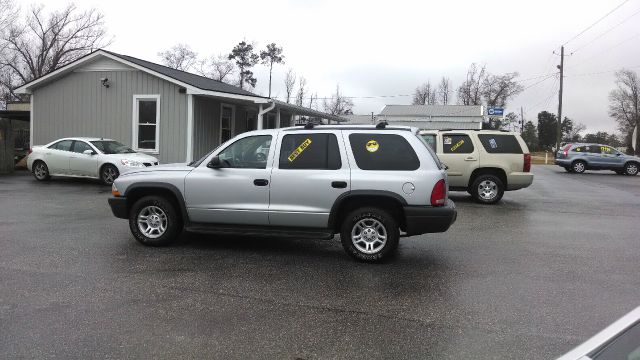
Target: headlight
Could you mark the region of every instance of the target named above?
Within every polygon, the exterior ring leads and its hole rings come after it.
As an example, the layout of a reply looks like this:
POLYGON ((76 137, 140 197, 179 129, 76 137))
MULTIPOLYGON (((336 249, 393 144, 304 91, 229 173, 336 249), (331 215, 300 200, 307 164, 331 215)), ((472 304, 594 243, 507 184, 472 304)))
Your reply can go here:
POLYGON ((143 163, 135 160, 123 159, 121 161, 122 165, 129 167, 145 167, 143 163))

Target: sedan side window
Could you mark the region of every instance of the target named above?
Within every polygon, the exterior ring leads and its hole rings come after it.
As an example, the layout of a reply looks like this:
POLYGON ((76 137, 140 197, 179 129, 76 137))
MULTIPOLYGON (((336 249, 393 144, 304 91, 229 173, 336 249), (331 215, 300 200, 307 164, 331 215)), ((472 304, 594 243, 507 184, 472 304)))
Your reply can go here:
POLYGON ((73 146, 73 150, 72 151, 76 153, 82 153, 87 150, 91 150, 92 152, 94 151, 89 145, 82 141, 75 141, 73 146))
POLYGON ((265 169, 267 164, 267 159, 272 139, 272 135, 261 135, 243 138, 233 143, 223 150, 218 155, 219 159, 224 163, 226 168, 240 168, 265 169))
POLYGON ((53 149, 65 151, 71 151, 73 140, 62 140, 50 146, 51 149, 53 149))

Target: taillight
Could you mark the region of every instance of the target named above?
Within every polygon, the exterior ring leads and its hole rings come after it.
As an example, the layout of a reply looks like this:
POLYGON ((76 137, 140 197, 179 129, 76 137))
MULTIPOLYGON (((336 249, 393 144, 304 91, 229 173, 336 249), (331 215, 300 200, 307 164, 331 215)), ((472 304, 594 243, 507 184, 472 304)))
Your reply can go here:
POLYGON ((432 191, 430 201, 432 206, 444 206, 446 201, 446 185, 445 181, 441 178, 435 185, 432 191))
POLYGON ((523 171, 524 172, 530 172, 531 168, 531 154, 524 154, 523 171))
POLYGON ((568 157, 568 152, 572 144, 568 144, 568 146, 567 144, 563 150, 563 152, 564 158, 568 157))

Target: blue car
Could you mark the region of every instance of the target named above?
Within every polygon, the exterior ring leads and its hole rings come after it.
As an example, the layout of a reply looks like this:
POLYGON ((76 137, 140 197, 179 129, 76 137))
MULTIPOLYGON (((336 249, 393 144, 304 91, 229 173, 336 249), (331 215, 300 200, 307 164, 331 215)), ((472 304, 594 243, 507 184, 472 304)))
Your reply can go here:
POLYGON ((612 147, 600 144, 593 144, 579 143, 577 144, 568 144, 556 153, 555 164, 565 168, 567 172, 582 173, 586 170, 610 170, 622 175, 622 174, 636 176, 640 167, 640 157, 626 155, 612 147))

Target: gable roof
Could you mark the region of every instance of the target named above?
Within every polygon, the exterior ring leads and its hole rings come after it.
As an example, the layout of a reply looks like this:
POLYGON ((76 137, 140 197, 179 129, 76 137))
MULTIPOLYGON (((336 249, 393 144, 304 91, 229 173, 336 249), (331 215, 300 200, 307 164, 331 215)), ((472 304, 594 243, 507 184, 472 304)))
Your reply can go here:
POLYGON ((410 105, 386 105, 379 115, 386 116, 404 116, 427 117, 445 117, 449 116, 464 117, 479 117, 483 115, 483 110, 481 105, 410 105))

